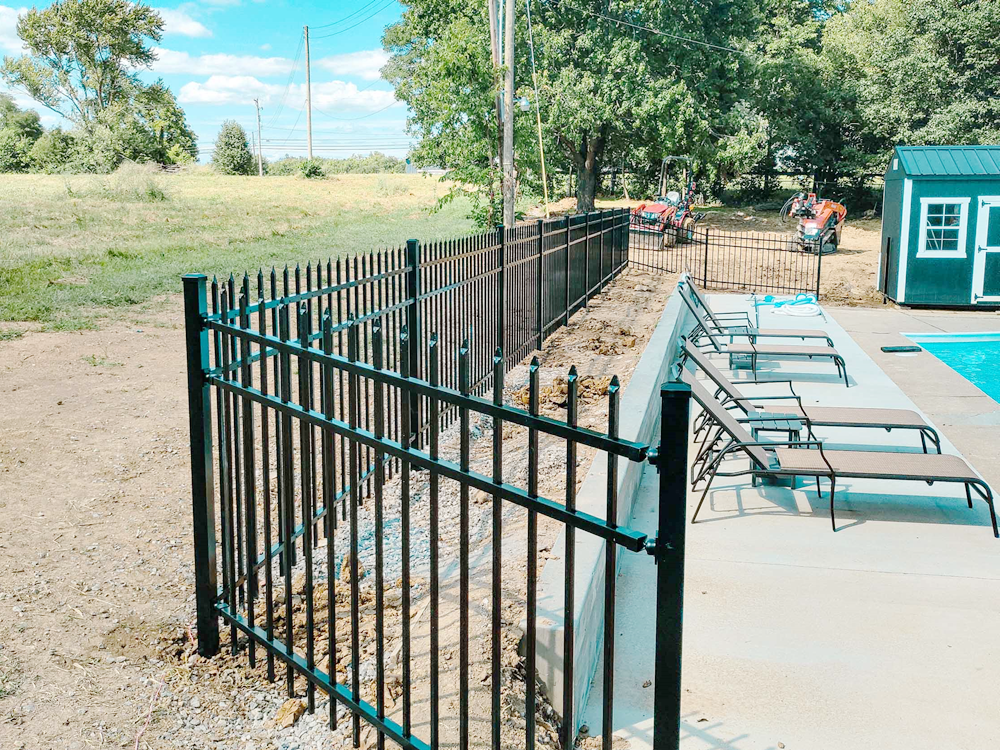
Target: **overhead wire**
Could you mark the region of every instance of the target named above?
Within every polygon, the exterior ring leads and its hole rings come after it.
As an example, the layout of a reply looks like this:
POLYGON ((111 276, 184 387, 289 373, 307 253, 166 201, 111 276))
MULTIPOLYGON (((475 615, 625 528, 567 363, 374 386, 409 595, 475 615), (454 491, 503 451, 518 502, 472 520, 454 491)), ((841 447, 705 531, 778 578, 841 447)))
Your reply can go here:
POLYGON ((745 51, 730 47, 674 34, 604 14, 597 13, 562 2, 560 6, 586 15, 619 25, 665 37, 679 41, 721 51, 744 55, 750 54, 745 51))
POLYGON ((370 20, 397 2, 397 0, 387 0, 368 15, 352 24, 346 27, 337 30, 330 33, 317 36, 310 36, 310 40, 319 40, 328 38, 345 33, 370 20))
POLYGON ((347 20, 348 20, 362 12, 371 6, 377 4, 381 0, 370 0, 370 1, 357 10, 339 19, 323 25, 311 26, 310 29, 322 29, 337 25, 347 20))
POLYGON ((304 47, 304 36, 300 35, 299 42, 288 78, 284 89, 275 112, 268 122, 266 127, 270 127, 276 123, 282 112, 284 107, 298 68, 299 61, 304 47))
POLYGON ((319 109, 313 103, 312 110, 324 115, 328 118, 335 121, 355 121, 367 118, 380 113, 400 103, 397 99, 391 103, 380 109, 357 117, 336 117, 319 109))

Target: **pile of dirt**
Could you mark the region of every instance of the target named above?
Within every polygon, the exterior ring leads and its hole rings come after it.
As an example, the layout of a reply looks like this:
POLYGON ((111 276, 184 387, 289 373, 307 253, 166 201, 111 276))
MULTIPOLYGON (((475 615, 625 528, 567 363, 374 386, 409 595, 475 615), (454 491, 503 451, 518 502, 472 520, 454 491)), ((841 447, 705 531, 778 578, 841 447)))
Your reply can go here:
MULTIPOLYGON (((607 396, 614 376, 599 376, 585 375, 578 377, 577 386, 578 402, 592 403, 607 396)), ((564 409, 568 406, 569 382, 568 377, 556 376, 550 385, 540 387, 539 396, 540 408, 550 407, 564 409)), ((526 386, 516 391, 513 397, 515 405, 525 408, 530 407, 530 387, 526 386)))

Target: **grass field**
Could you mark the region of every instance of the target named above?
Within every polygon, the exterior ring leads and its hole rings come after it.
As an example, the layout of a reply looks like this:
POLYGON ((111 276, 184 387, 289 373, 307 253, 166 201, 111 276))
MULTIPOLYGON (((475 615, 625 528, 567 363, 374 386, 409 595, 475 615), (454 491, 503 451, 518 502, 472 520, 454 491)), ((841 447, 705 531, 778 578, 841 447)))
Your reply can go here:
POLYGON ((136 167, 134 172, 105 176, 2 175, 0 194, 0 321, 37 323, 50 330, 94 327, 101 318, 116 317, 125 308, 180 291, 180 275, 190 272, 221 274, 334 257, 344 253, 399 244, 412 237, 425 240, 461 236, 473 230, 465 201, 457 201, 432 214, 430 210, 446 189, 437 179, 415 175, 343 175, 327 180, 310 181, 295 177, 221 177, 204 168, 178 174, 152 174, 136 167))

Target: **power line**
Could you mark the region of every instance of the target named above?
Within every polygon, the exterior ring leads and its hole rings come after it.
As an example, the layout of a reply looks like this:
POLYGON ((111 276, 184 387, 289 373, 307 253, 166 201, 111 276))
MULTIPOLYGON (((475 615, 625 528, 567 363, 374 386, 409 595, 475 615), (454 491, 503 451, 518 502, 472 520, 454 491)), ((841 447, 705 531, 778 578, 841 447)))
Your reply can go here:
POLYGON ((322 29, 337 25, 359 14, 371 6, 379 2, 381 0, 371 0, 360 8, 352 13, 328 24, 313 26, 314 29, 322 29))
POLYGON ((300 36, 294 59, 292 68, 290 72, 280 100, 274 115, 269 121, 265 128, 269 127, 277 122, 286 102, 296 72, 303 47, 304 38, 300 36))
POLYGON ((342 118, 332 116, 316 107, 313 107, 316 111, 335 121, 354 121, 363 119, 380 113, 394 106, 400 102, 394 100, 392 103, 380 109, 367 114, 356 117, 342 118))
POLYGON ((625 26, 657 35, 692 44, 703 46, 711 49, 745 55, 749 54, 742 50, 673 34, 656 29, 617 18, 573 6, 563 2, 562 6, 580 13, 584 14, 616 24, 625 26))
POLYGON ((337 30, 327 34, 314 37, 316 40, 329 38, 335 36, 345 33, 370 20, 394 4, 397 0, 387 0, 368 15, 349 26, 337 30))

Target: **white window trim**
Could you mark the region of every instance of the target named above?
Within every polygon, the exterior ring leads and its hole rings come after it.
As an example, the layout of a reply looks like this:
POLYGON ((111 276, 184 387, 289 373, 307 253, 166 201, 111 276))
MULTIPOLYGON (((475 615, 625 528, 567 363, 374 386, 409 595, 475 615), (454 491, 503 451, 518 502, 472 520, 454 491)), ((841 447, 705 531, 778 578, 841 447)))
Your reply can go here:
POLYGON ((959 197, 939 198, 921 197, 920 230, 917 258, 946 259, 967 259, 967 231, 968 225, 970 197, 957 198, 959 197), (958 247, 957 251, 933 250, 926 249, 928 207, 932 204, 959 204, 961 207, 958 237, 958 247))

